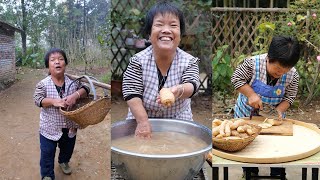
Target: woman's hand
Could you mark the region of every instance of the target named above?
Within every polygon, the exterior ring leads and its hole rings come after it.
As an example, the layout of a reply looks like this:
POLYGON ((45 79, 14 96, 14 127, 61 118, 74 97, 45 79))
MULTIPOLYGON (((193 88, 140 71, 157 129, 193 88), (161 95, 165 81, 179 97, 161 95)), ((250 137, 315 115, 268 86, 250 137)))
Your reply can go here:
POLYGON ((67 105, 64 99, 59 99, 61 98, 57 99, 52 99, 52 101, 51 101, 54 107, 61 107, 65 108, 67 105))
POLYGON ((181 95, 182 89, 181 91, 182 88, 179 84, 178 86, 174 86, 170 88, 172 93, 173 93, 176 99, 179 99, 177 98, 181 95))
POLYGON ((283 116, 284 111, 283 113, 279 108, 275 108, 276 112, 277 110, 278 116, 278 120, 282 120, 283 116))
POLYGON ((254 108, 257 109, 258 109, 262 110, 263 108, 262 101, 260 97, 255 93, 251 94, 248 98, 248 105, 249 105, 254 108))
MULTIPOLYGON (((183 87, 182 86, 184 85, 175 85, 177 86, 172 86, 174 87, 169 88, 172 93, 174 96, 175 101, 177 99, 178 99, 183 95, 184 91, 183 87)), ((161 101, 160 95, 158 94, 156 101, 157 103, 162 104, 161 101)))
POLYGON ((135 136, 140 137, 138 138, 149 139, 151 138, 151 126, 149 121, 145 121, 147 122, 143 122, 137 123, 137 126, 135 132, 135 136))
POLYGON ((78 95, 76 92, 70 95, 65 98, 64 99, 66 103, 66 105, 70 107, 74 105, 75 104, 77 99, 81 97, 79 96, 78 95))

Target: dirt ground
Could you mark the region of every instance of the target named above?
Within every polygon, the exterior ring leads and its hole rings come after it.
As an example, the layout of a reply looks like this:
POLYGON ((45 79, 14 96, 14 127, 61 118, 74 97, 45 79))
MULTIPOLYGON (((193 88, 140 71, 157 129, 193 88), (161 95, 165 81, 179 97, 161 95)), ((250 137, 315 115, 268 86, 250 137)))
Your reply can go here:
MULTIPOLYGON (((33 98, 33 94, 37 83, 46 76, 47 70, 42 70, 26 69, 24 68, 19 70, 17 82, 10 87, 0 92, 0 152, 0 179, 10 180, 27 179, 40 179, 40 172, 39 161, 40 157, 39 140, 39 117, 40 109, 34 105, 33 98)), ((78 131, 75 149, 70 164, 73 170, 73 174, 69 176, 63 175, 58 166, 57 157, 55 163, 55 174, 57 180, 76 180, 91 179, 95 180, 110 179, 110 112, 103 122, 78 131)), ((60 149, 57 148, 56 158, 60 149)))

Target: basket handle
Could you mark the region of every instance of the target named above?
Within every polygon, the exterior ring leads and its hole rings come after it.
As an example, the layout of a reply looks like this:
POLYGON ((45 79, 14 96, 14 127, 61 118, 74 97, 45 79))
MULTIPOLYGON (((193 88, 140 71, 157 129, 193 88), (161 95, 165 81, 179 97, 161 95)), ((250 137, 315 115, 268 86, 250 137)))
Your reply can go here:
POLYGON ((83 76, 76 79, 70 84, 67 90, 67 94, 69 94, 69 90, 72 84, 76 82, 80 81, 80 79, 85 78, 87 79, 90 85, 90 88, 93 93, 94 98, 93 99, 93 100, 97 100, 97 97, 95 88, 91 80, 87 75, 83 75, 83 76))
MULTIPOLYGON (((108 92, 107 89, 103 88, 102 88, 105 96, 108 96, 108 92)), ((92 76, 87 76, 90 78, 98 82, 100 81, 96 78, 92 76)), ((93 83, 93 82, 92 81, 92 83, 93 83)))

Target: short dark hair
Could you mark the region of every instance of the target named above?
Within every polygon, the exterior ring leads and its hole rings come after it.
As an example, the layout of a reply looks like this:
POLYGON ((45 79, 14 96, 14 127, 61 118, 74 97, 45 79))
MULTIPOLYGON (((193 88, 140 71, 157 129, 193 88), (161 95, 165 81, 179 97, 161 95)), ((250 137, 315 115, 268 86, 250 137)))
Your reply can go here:
POLYGON ((279 62, 280 65, 284 67, 293 67, 298 62, 300 54, 300 47, 299 43, 296 38, 292 37, 284 36, 275 36, 277 37, 273 37, 272 41, 269 47, 268 56, 270 64, 271 63, 275 62, 279 62))
POLYGON ((66 58, 66 53, 62 50, 58 48, 51 48, 46 54, 44 58, 45 63, 45 67, 48 68, 49 68, 49 57, 50 55, 56 53, 60 53, 64 58, 66 66, 68 63, 67 56, 66 58))
POLYGON ((160 13, 162 15, 166 14, 167 13, 172 14, 178 17, 180 22, 180 32, 182 36, 185 32, 185 23, 184 16, 181 10, 177 7, 171 3, 166 1, 160 1, 152 7, 151 8, 147 13, 145 17, 145 21, 144 32, 146 36, 148 36, 152 33, 151 32, 153 21, 155 16, 160 13))

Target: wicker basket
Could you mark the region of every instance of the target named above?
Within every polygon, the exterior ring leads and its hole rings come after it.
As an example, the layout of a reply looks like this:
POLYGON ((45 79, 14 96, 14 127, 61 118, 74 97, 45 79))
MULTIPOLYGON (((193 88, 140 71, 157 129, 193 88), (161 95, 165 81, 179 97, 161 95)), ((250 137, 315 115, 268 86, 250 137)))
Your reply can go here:
POLYGON ((212 138, 213 146, 217 148, 225 151, 232 152, 239 151, 243 149, 253 141, 260 133, 262 128, 258 126, 251 124, 247 124, 249 125, 253 128, 254 134, 246 138, 237 139, 225 138, 217 139, 219 138, 212 138))
MULTIPOLYGON (((100 97, 96 96, 96 93, 93 85, 91 81, 87 76, 83 76, 83 77, 76 79, 73 83, 80 80, 82 78, 87 78, 91 87, 92 92, 93 90, 94 96, 90 95, 86 98, 83 98, 79 99, 72 109, 67 110, 62 108, 60 108, 60 112, 67 118, 75 122, 81 126, 83 128, 87 127, 89 125, 93 125, 98 123, 104 120, 104 119, 110 110, 111 108, 111 98, 107 96, 103 97, 100 97)), ((72 85, 70 84, 69 88, 72 85)))

